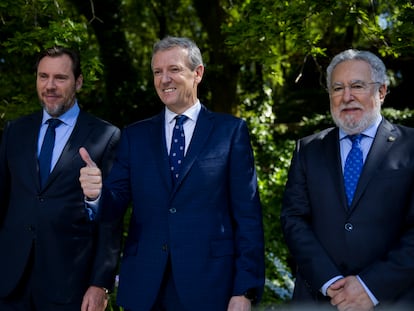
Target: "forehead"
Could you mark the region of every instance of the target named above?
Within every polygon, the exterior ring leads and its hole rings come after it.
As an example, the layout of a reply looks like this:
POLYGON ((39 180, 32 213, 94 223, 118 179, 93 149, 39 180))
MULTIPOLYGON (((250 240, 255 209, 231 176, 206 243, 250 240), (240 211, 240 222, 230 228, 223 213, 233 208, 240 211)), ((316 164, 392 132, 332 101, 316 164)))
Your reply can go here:
POLYGON ((67 55, 64 54, 64 55, 53 57, 46 56, 41 59, 38 65, 38 67, 37 71, 39 72, 53 74, 71 74, 72 72, 72 62, 71 58, 67 55))
POLYGON ((366 81, 370 80, 371 76, 371 71, 370 67, 368 63, 362 60, 348 60, 340 63, 333 69, 331 79, 331 83, 345 83, 356 80, 366 81))
POLYGON ((188 50, 184 48, 178 47, 174 47, 167 50, 161 50, 155 53, 153 57, 153 67, 156 68, 160 67, 176 65, 180 65, 182 66, 187 64, 188 58, 188 50))

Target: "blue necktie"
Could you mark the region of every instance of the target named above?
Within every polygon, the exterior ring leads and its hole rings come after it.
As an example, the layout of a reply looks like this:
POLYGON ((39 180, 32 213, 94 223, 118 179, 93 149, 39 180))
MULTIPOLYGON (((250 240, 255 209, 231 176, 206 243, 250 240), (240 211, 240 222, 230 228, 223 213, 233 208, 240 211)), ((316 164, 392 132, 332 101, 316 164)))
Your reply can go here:
POLYGON ((51 162, 55 140, 55 128, 59 126, 62 121, 58 119, 47 119, 48 126, 47 130, 45 134, 38 160, 39 162, 39 170, 40 182, 42 189, 45 184, 50 172, 51 168, 51 162))
POLYGON ((183 127, 183 123, 189 118, 184 115, 179 115, 175 117, 176 121, 173 131, 169 158, 170 162, 170 166, 173 182, 175 183, 179 176, 180 167, 182 162, 184 158, 185 144, 185 137, 183 127))
POLYGON ((363 165, 363 156, 361 146, 362 133, 357 135, 347 136, 352 142, 352 148, 349 153, 346 159, 344 170, 344 180, 348 206, 351 205, 363 165))

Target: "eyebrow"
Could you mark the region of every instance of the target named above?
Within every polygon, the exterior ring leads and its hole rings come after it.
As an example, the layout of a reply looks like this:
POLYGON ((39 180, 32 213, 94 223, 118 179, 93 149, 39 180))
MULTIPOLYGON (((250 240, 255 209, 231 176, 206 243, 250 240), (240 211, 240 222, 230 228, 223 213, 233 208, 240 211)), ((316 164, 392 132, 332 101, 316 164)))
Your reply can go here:
MULTIPOLYGON (((367 82, 359 79, 355 79, 357 80, 351 80, 350 79, 349 84, 361 83, 365 83, 367 82)), ((336 82, 332 83, 332 85, 344 85, 344 83, 340 82, 336 82)))

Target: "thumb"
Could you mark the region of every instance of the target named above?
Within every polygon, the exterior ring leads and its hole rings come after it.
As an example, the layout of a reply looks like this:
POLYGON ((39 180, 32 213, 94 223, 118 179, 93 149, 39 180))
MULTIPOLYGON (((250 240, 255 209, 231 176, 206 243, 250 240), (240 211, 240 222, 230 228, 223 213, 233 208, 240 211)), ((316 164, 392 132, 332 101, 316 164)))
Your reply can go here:
POLYGON ((92 160, 87 150, 83 147, 82 146, 79 150, 79 153, 81 157, 85 163, 87 167, 97 167, 96 163, 92 160))
POLYGON ((337 290, 344 286, 346 281, 345 278, 342 278, 336 281, 332 284, 330 286, 333 290, 337 290))

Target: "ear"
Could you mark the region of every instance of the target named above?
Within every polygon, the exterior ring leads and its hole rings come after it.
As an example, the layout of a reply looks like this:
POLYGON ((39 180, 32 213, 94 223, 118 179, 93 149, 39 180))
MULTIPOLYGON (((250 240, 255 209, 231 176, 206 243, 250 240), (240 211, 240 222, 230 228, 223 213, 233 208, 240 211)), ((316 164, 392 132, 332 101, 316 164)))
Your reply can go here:
POLYGON ((386 84, 382 84, 379 88, 379 95, 381 102, 383 102, 387 93, 387 86, 386 84))
POLYGON ((204 66, 202 65, 198 65, 194 71, 195 75, 195 81, 197 84, 201 82, 203 76, 204 70, 204 66))
POLYGON ((81 88, 83 84, 83 77, 81 74, 77 79, 75 83, 76 89, 76 91, 79 91, 81 88))

